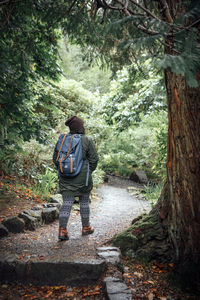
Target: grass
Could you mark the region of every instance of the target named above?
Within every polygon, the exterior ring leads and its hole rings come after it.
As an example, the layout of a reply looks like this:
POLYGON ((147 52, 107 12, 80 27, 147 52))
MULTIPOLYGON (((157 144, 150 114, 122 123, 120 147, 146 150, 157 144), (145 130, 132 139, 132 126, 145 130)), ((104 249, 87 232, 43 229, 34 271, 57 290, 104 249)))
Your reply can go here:
POLYGON ((145 195, 146 200, 148 200, 152 205, 152 206, 156 204, 161 193, 163 186, 163 184, 159 184, 153 185, 154 184, 149 184, 147 185, 146 185, 142 191, 145 195))

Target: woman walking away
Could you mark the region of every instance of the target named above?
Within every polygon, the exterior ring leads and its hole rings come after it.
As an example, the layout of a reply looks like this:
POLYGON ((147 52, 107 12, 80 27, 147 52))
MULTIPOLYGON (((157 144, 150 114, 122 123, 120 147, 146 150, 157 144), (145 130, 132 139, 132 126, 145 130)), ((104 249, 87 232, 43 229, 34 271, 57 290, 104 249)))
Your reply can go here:
POLYGON ((89 197, 93 186, 92 177, 92 172, 96 169, 98 161, 98 155, 91 138, 85 135, 84 121, 77 116, 73 116, 65 122, 65 125, 69 127, 71 133, 67 134, 61 134, 55 147, 53 156, 53 160, 58 170, 59 186, 63 201, 59 215, 59 233, 58 237, 60 241, 69 239, 67 226, 72 206, 76 197, 79 197, 80 207, 80 212, 82 224, 82 235, 92 234, 94 230, 90 225, 89 214, 90 216, 89 197))

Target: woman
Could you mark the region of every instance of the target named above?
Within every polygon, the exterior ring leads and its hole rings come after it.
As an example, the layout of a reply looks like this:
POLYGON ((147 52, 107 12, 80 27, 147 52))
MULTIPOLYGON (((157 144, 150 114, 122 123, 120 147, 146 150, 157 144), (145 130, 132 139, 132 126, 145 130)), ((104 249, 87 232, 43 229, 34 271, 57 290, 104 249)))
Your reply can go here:
MULTIPOLYGON (((61 240, 68 240, 69 236, 67 230, 67 225, 73 203, 74 203, 75 197, 79 196, 80 206, 80 212, 82 224, 82 235, 92 234, 94 230, 90 225, 89 216, 90 212, 89 203, 89 196, 93 186, 92 178, 91 173, 96 169, 98 161, 98 155, 94 145, 92 141, 89 137, 85 135, 84 121, 77 116, 73 116, 65 122, 65 126, 69 126, 71 136, 72 135, 77 134, 81 134, 82 152, 84 163, 81 170, 79 174, 74 177, 64 177, 59 174, 59 186, 63 199, 63 203, 60 210, 59 217, 59 233, 58 238, 61 240)), ((59 150, 58 148, 58 144, 57 142, 54 152, 53 157, 53 161, 58 169, 58 163, 57 159, 59 150)))

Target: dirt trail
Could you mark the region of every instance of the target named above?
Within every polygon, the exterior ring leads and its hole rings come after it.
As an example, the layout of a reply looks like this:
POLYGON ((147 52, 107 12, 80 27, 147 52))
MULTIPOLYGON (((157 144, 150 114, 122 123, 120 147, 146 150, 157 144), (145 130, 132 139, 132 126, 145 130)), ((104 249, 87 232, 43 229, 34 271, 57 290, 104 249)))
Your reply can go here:
POLYGON ((81 237, 81 222, 79 212, 73 211, 70 217, 68 229, 70 236, 70 240, 65 242, 58 242, 57 236, 58 232, 58 221, 57 221, 50 225, 46 225, 33 232, 28 231, 24 233, 15 235, 13 234, 8 237, 1 239, 0 244, 0 254, 4 256, 17 255, 18 259, 22 260, 41 260, 43 259, 51 261, 67 259, 73 260, 79 258, 83 259, 94 258, 96 255, 96 247, 103 244, 111 238, 115 234, 120 232, 129 226, 133 218, 145 211, 148 212, 150 209, 150 205, 147 201, 139 200, 134 196, 132 196, 127 192, 125 184, 121 182, 120 187, 106 184, 100 186, 97 190, 99 198, 91 203, 91 225, 96 229, 93 235, 81 237))

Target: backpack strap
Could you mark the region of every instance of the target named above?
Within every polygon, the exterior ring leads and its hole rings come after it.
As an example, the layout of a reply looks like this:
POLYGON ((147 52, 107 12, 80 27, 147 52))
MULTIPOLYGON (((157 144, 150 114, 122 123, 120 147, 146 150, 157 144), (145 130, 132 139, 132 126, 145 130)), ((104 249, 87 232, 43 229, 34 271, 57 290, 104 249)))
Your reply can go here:
POLYGON ((68 151, 66 157, 67 158, 68 157, 71 150, 71 147, 73 139, 75 135, 72 135, 69 145, 68 151))
POLYGON ((59 149, 56 161, 58 161, 62 147, 64 142, 67 135, 64 135, 63 139, 62 140, 61 145, 59 149))
POLYGON ((62 162, 62 161, 64 157, 64 154, 61 158, 60 163, 59 162, 61 173, 63 173, 62 162))
POLYGON ((86 178, 86 186, 88 186, 89 176, 89 171, 90 173, 89 166, 89 162, 88 160, 88 164, 86 178))

